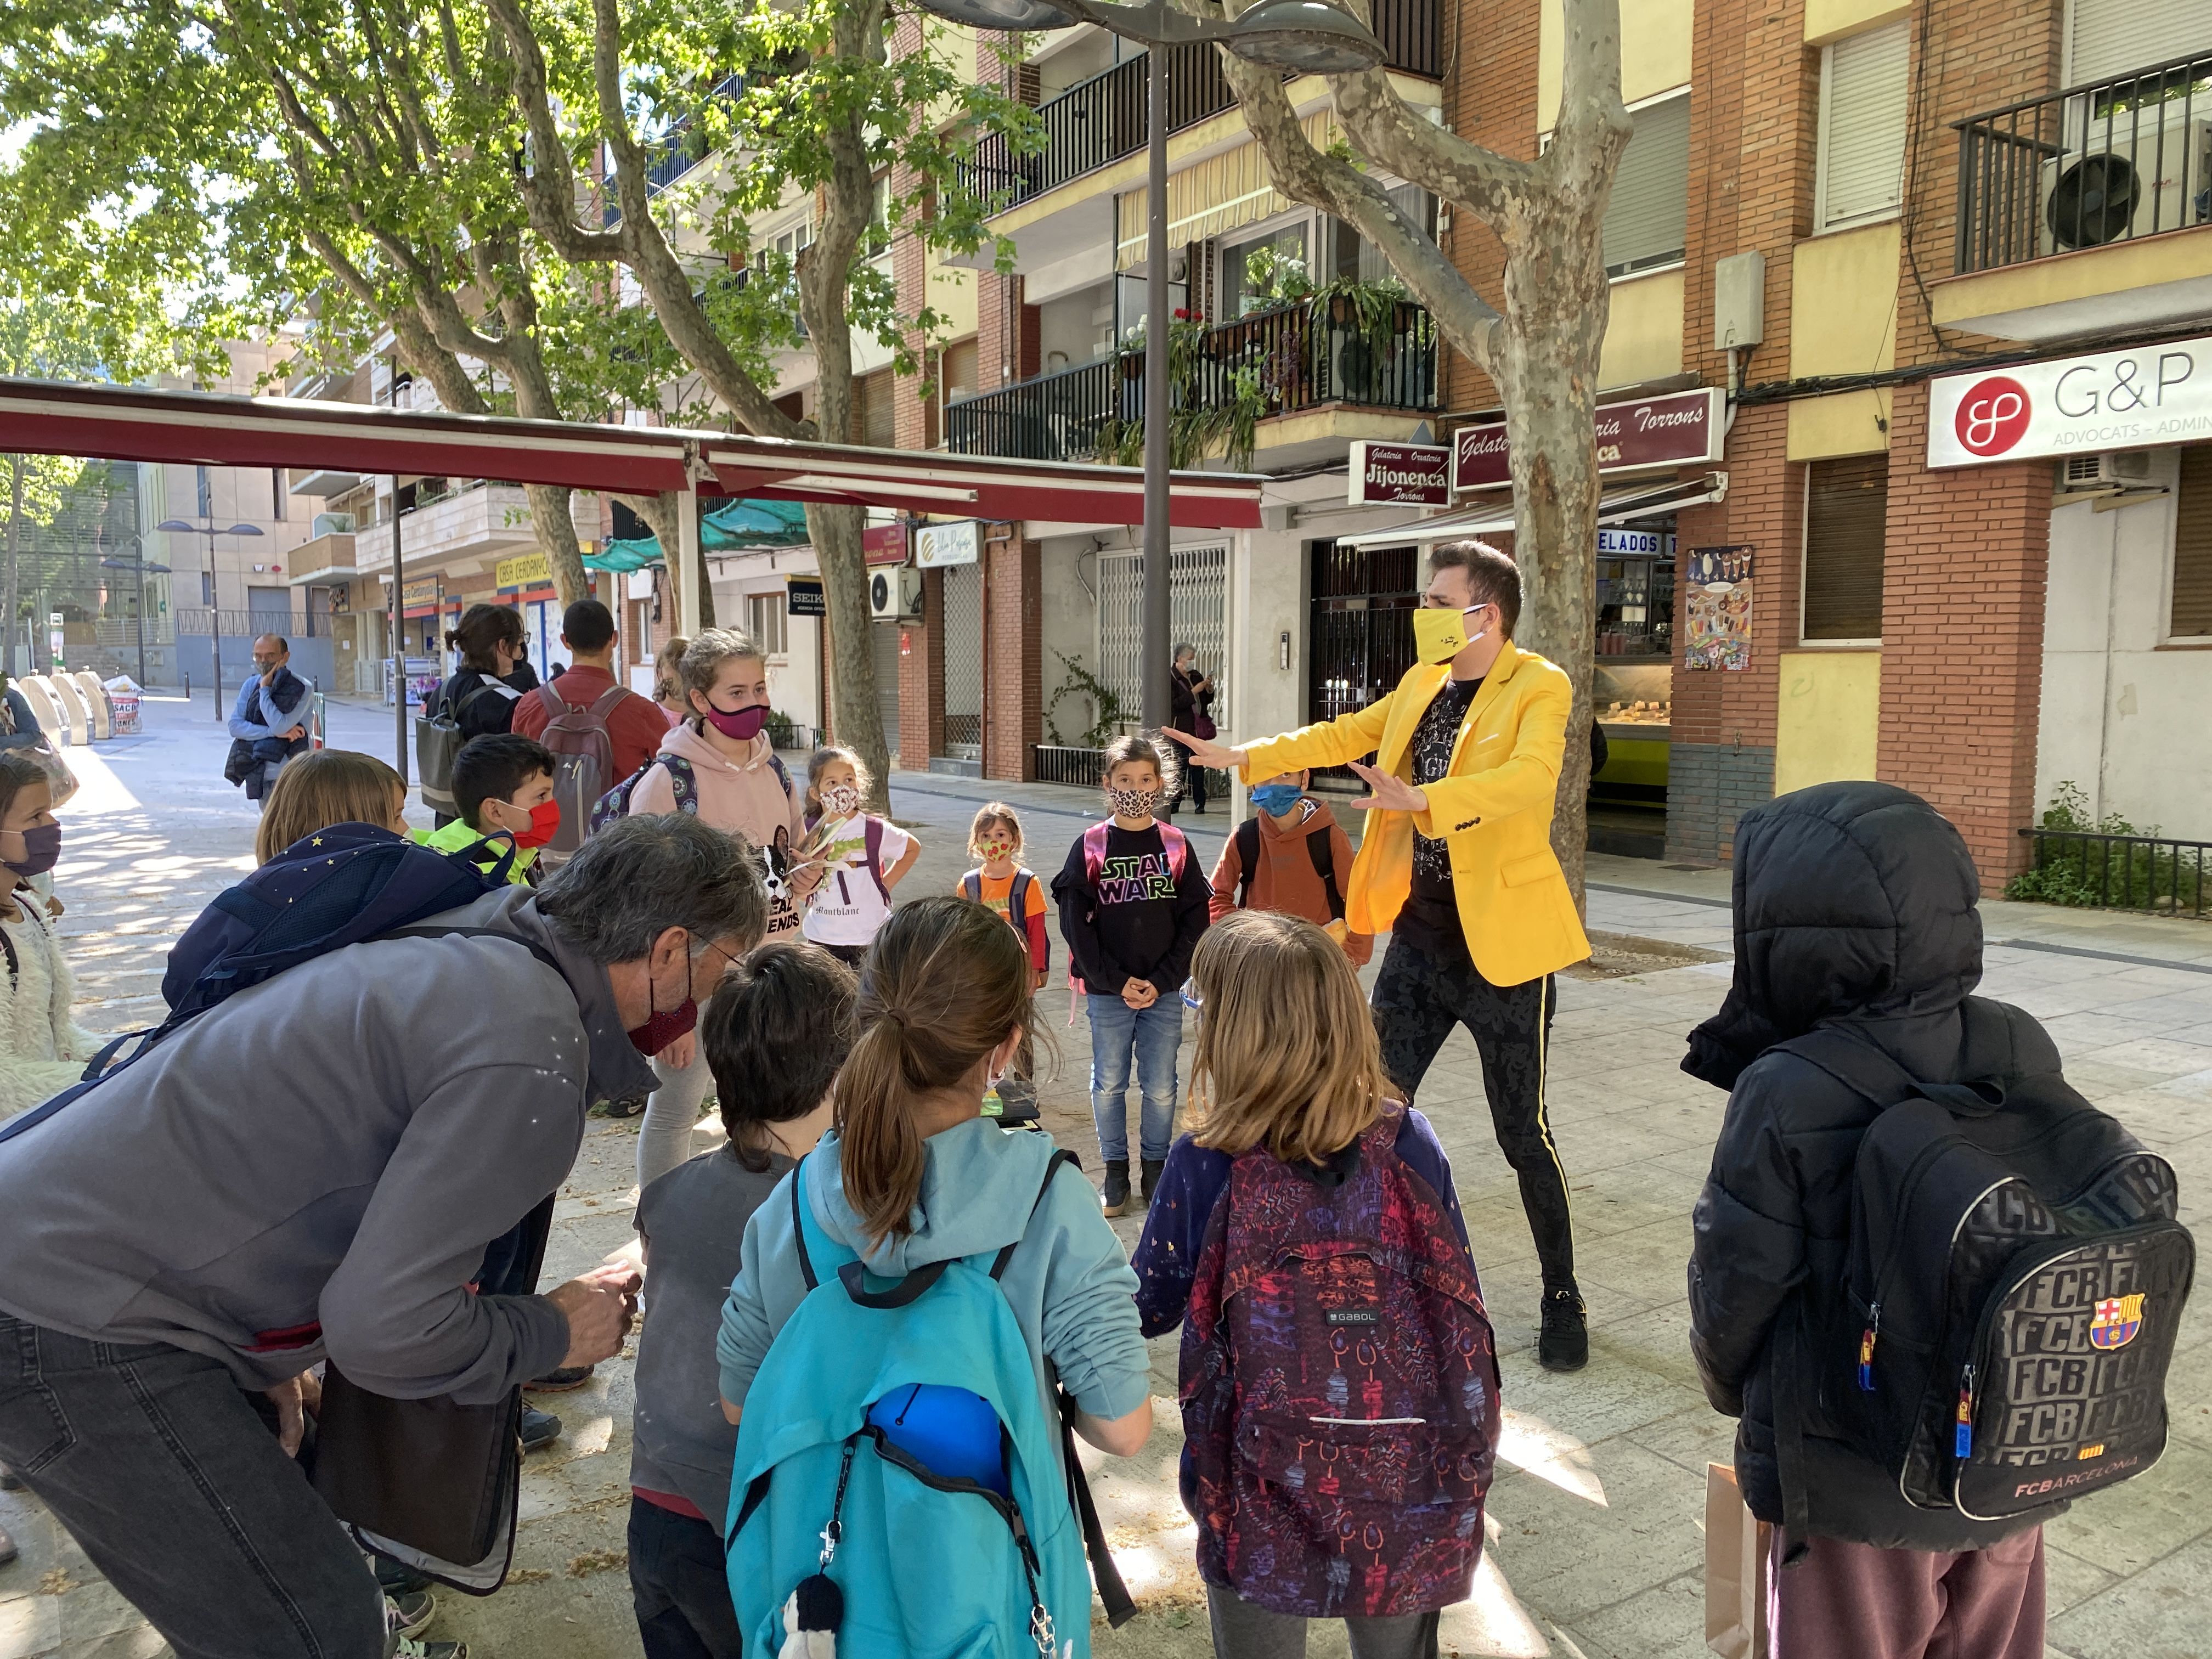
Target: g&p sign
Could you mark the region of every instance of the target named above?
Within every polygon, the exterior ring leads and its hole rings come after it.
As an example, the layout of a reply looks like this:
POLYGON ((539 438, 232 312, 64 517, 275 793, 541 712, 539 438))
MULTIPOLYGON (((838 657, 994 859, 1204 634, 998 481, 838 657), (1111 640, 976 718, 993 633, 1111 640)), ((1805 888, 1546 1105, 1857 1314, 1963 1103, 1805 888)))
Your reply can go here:
POLYGON ((1928 465, 1933 469, 2197 441, 2212 438, 2212 338, 2202 338, 1942 377, 1931 382, 1928 465))

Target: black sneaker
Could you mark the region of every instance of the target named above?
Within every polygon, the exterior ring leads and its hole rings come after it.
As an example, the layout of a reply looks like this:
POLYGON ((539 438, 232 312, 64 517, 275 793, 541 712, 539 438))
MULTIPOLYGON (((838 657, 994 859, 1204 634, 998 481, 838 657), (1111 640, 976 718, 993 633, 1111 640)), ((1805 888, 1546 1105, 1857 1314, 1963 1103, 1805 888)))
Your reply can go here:
POLYGON ((526 1392, 552 1393, 568 1391, 582 1387, 592 1378, 595 1366, 562 1366, 543 1376, 527 1382, 523 1385, 526 1392))
POLYGON ((622 1119, 639 1116, 645 1110, 647 1101, 645 1095, 608 1099, 604 1104, 605 1115, 610 1118, 622 1119))
POLYGON ((1585 1305, 1577 1292, 1570 1291, 1550 1291, 1544 1293, 1538 1348, 1539 1363, 1547 1370, 1563 1372, 1578 1370, 1588 1363, 1589 1351, 1585 1305))
POLYGON ((524 1452, 534 1451, 550 1444, 562 1434, 562 1420, 553 1414, 538 1410, 526 1404, 521 1413, 520 1438, 524 1452))
POLYGON ((1150 1206, 1158 1185, 1164 1164, 1164 1159, 1147 1159, 1141 1160, 1141 1196, 1146 1206, 1150 1206))
POLYGON ((391 1558, 378 1555, 373 1558, 373 1563, 380 1589, 388 1599, 397 1599, 429 1589, 432 1582, 427 1576, 391 1558))
POLYGON ((425 1589, 401 1595, 386 1594, 387 1633, 401 1638, 418 1638, 436 1620, 437 1606, 434 1597, 425 1589))
POLYGON ((1128 1160, 1107 1160, 1102 1200, 1103 1213, 1109 1218, 1121 1217, 1127 1210, 1130 1195, 1128 1160))

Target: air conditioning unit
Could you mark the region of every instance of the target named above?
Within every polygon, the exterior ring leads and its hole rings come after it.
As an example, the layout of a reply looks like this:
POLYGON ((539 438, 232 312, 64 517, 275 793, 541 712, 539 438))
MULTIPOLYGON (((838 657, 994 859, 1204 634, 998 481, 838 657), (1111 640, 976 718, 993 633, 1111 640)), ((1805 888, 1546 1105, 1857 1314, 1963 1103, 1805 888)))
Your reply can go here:
MULTIPOLYGON (((2094 246, 2212 222, 2212 120, 2198 116, 2156 121, 2154 110, 2140 110, 2110 118, 2091 117, 2084 143, 2041 164, 2039 252, 2048 254, 2094 246)), ((2069 102, 2069 131, 2079 131, 2085 118, 2069 102)))
POLYGON ((871 615, 878 620, 918 620, 922 613, 922 571, 908 567, 888 567, 877 569, 871 576, 870 598, 871 615))
POLYGON ((2093 493, 2148 487, 2152 477, 2151 454, 2147 449, 2075 455, 2065 458, 2057 484, 2062 494, 2093 493))

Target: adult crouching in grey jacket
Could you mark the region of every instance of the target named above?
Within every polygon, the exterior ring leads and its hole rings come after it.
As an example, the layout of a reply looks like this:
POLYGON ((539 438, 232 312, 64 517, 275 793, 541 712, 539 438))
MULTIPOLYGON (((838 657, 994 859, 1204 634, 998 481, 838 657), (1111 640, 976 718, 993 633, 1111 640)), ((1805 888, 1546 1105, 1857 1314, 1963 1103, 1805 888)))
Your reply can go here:
POLYGON ((1784 1044, 1821 1028, 1840 1028, 1887 1054, 1905 1075, 1929 1084, 1972 1082, 2016 1092, 2025 1079, 2060 1070, 2051 1038, 2025 1012, 1971 994, 1981 977, 1983 943, 1975 868, 1957 830, 1920 798, 1886 784, 1852 781, 1807 788, 1746 813, 1735 836, 1735 984, 1719 1014, 1692 1032, 1684 1071, 1731 1091, 1708 1181, 1696 1206, 1689 1284, 1692 1348, 1710 1401, 1740 1421, 1734 1465, 1748 1507, 1775 1527, 1772 1659, 1922 1659, 1925 1654, 2038 1659, 2045 1653, 2042 1521, 2064 1504, 2003 1522, 1979 1522, 1907 1502, 1894 1474, 1853 1451, 1822 1414, 1823 1388, 1802 1332, 1856 1327, 1844 1310, 1856 1153, 1881 1108, 1784 1044), (1800 1449, 1807 1533, 1803 1559, 1784 1569, 1786 1470, 1800 1449), (1778 1395, 1808 1401, 1801 1438, 1784 1445, 1778 1435, 1778 1395))
POLYGON ((554 1193, 570 1171, 592 1101, 651 1087, 643 1043, 664 1044, 765 927, 765 896, 755 862, 726 835, 680 815, 624 821, 599 834, 543 890, 514 889, 435 920, 483 935, 384 939, 326 954, 218 1005, 112 1079, 0 1147, 0 1460, 15 1469, 182 1659, 383 1659, 386 1626, 376 1579, 288 1453, 264 1423, 263 1392, 286 1408, 305 1370, 328 1357, 360 1386, 392 1396, 489 1402, 559 1364, 591 1364, 617 1352, 634 1308, 635 1277, 604 1269, 536 1297, 473 1294, 487 1249, 554 1193))

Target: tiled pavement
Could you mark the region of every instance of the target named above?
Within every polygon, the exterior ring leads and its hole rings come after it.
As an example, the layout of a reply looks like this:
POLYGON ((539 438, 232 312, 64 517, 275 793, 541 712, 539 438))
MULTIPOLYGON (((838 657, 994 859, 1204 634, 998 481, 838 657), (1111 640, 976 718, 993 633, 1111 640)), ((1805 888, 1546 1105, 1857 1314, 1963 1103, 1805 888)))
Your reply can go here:
MULTIPOLYGON (((1732 1426, 1705 1407, 1686 1352, 1683 1280, 1689 1222, 1723 1100, 1677 1070, 1685 1030, 1715 1008, 1728 983, 1724 961, 1617 979, 1563 981, 1549 1090, 1555 1132, 1573 1188, 1582 1274, 1593 1315, 1593 1362, 1583 1374, 1553 1377, 1532 1358, 1537 1276, 1512 1180, 1492 1140, 1471 1042, 1457 1036, 1439 1059, 1421 1099, 1449 1152, 1502 1351, 1508 1431, 1489 1511, 1491 1544, 1474 1600, 1448 1616, 1448 1651, 1687 1659, 1703 1650, 1701 1516, 1706 1462, 1728 1457, 1732 1426)), ((1986 990, 2046 1020, 2078 1085, 2177 1164, 2192 1225, 2203 1226, 2212 1158, 2212 927, 1990 902, 1986 990)), ((151 736, 103 747, 72 810, 61 882, 87 1024, 112 1030, 149 1011, 167 944, 211 892, 246 866, 252 819, 218 777, 221 748, 204 696, 195 705, 152 704, 151 736)), ((2051 1651, 2081 1659, 2172 1659, 2209 1653, 2204 1585, 2212 1574, 2212 1319, 2201 1297, 2190 1315, 2172 1387, 2174 1442, 2161 1467, 2057 1522, 2049 1537, 2051 1651)), ((556 1450, 529 1461, 515 1580, 488 1601, 447 1595, 441 1633, 466 1636, 482 1659, 635 1655, 622 1566, 629 1401, 628 1366, 614 1364, 589 1389, 553 1401, 568 1428, 556 1450)), ((1185 1518, 1176 1498, 1175 1339, 1153 1345, 1160 1427, 1139 1458, 1101 1461, 1096 1484, 1125 1570, 1146 1610, 1121 1632, 1096 1632, 1101 1656, 1195 1656, 1207 1651, 1185 1518)), ((23 1545, 23 1560, 0 1571, 0 1658, 147 1659, 167 1651, 24 1494, 1 1494, 0 1517, 23 1545)), ((1597 858, 1591 868, 1592 927, 1725 952, 1727 874, 1597 858)), ((595 1122, 561 1205, 550 1273, 575 1272, 629 1237, 630 1127, 595 1122)), ((984 785, 900 774, 894 804, 928 849, 906 891, 945 890, 964 865, 957 850, 984 785)), ((1056 986, 1042 1000, 1063 1058, 1046 1103, 1054 1133, 1095 1164, 1082 1081, 1088 1036, 1056 986)), ((1094 804, 1080 791, 993 785, 1028 811, 1031 860, 1048 877, 1094 804)), ((388 753, 389 716, 343 708, 333 717, 339 740, 388 753)), ((1219 809, 1183 821, 1210 861, 1227 826, 1219 809)), ((1316 1631, 1315 1656, 1345 1653, 1337 1626, 1316 1631)), ((1133 1244, 1140 1217, 1117 1224, 1133 1244)))

